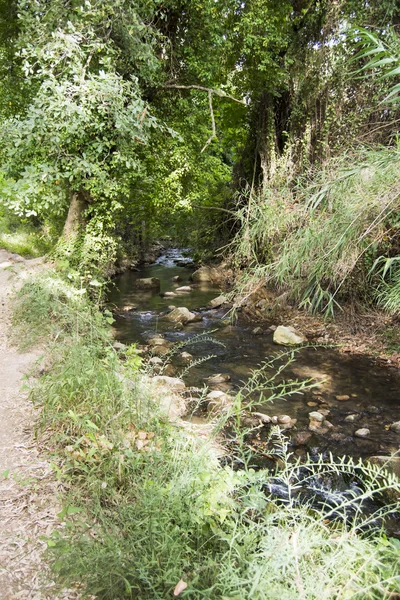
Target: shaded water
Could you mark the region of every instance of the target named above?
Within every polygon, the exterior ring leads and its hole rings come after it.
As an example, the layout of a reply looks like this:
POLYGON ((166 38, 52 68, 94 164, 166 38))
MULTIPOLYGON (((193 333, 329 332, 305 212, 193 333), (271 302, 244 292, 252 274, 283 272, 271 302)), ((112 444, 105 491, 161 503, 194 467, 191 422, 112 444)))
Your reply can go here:
MULTIPOLYGON (((198 333, 214 330, 211 336, 225 345, 216 345, 209 341, 184 348, 197 358, 212 354, 216 357, 191 369, 184 378, 188 386, 202 387, 209 376, 218 373, 230 374, 232 390, 238 389, 249 376, 264 360, 283 350, 272 342, 273 334, 265 324, 261 336, 252 333, 255 326, 239 322, 228 324, 225 309, 209 310, 206 305, 221 292, 208 284, 194 284, 189 280, 193 269, 190 265, 190 259, 184 259, 178 250, 170 250, 153 265, 145 266, 137 272, 127 272, 114 279, 115 286, 109 296, 109 302, 116 308, 115 336, 120 342, 145 344, 154 333, 162 333, 169 342, 189 340, 198 333), (186 307, 202 314, 202 321, 187 325, 182 331, 176 331, 163 316, 171 305, 186 307), (169 298, 162 297, 158 291, 138 291, 135 287, 136 278, 157 277, 161 282, 161 294, 176 290, 179 286, 192 285, 192 292, 169 298), (124 313, 118 310, 128 306, 135 306, 136 310, 124 313), (180 282, 172 282, 175 276, 180 276, 180 282)), ((311 378, 321 382, 321 387, 272 403, 265 402, 256 409, 269 415, 286 414, 298 420, 295 429, 290 432, 295 449, 300 445, 296 440, 296 432, 308 430, 308 413, 319 409, 321 401, 330 412, 327 417, 334 427, 325 435, 315 434, 307 441, 307 451, 331 452, 335 455, 368 456, 375 454, 390 454, 399 450, 400 435, 389 430, 389 424, 400 420, 400 375, 397 369, 379 365, 367 357, 343 355, 333 349, 317 347, 303 349, 296 354, 296 359, 284 372, 285 380, 311 378), (367 439, 354 437, 355 431, 366 426, 371 432, 367 439), (354 423, 345 422, 345 417, 351 414, 356 415, 354 423), (341 395, 350 395, 350 400, 343 402, 335 398, 341 395), (317 406, 309 407, 307 402, 315 402, 317 406)))

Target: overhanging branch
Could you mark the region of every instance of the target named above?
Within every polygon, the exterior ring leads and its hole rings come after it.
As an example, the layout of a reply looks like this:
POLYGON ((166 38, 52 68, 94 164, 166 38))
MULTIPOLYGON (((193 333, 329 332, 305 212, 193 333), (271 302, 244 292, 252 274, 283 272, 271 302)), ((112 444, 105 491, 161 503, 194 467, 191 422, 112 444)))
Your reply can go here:
POLYGON ((211 118, 212 130, 212 134, 202 149, 201 152, 202 154, 205 150, 211 143, 213 139, 217 139, 215 119, 213 108, 212 98, 213 94, 217 95, 219 97, 228 99, 244 105, 246 105, 245 101, 236 98, 230 95, 226 94, 222 91, 207 87, 198 85, 165 84, 164 88, 181 89, 188 90, 192 89, 209 93, 208 94, 210 114, 211 118))
POLYGON ((178 89, 193 89, 206 92, 217 95, 222 98, 226 98, 241 104, 246 105, 246 101, 238 99, 222 91, 207 87, 198 85, 189 85, 171 84, 167 84, 163 87, 167 88, 178 89))
POLYGON ((213 139, 217 139, 216 131, 215 118, 213 110, 212 97, 212 92, 209 90, 208 92, 210 113, 212 125, 212 134, 204 146, 201 151, 202 154, 209 145, 213 139))

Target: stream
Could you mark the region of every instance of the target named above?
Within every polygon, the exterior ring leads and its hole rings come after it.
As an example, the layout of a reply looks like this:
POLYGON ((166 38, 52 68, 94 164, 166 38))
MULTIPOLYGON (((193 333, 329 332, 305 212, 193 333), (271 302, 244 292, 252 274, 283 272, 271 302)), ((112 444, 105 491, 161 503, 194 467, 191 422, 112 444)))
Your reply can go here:
MULTIPOLYGON (((206 332, 223 346, 208 340, 182 348, 190 353, 195 361, 211 355, 211 359, 191 367, 183 378, 187 386, 201 389, 209 376, 220 373, 230 375, 230 381, 218 387, 232 394, 241 387, 254 370, 265 360, 285 350, 273 342, 273 333, 268 326, 284 324, 277 322, 263 325, 257 336, 254 332, 256 325, 243 322, 230 323, 226 308, 207 309, 208 303, 220 294, 221 290, 207 283, 193 284, 189 278, 195 269, 190 258, 185 258, 185 252, 170 248, 154 264, 145 266, 136 271, 128 271, 116 277, 108 300, 115 314, 114 335, 120 343, 145 345, 155 333, 163 335, 170 342, 189 342, 194 336, 206 332), (202 316, 202 321, 189 324, 177 332, 163 316, 170 306, 184 306, 202 316), (161 290, 140 291, 134 286, 137 278, 157 277, 161 283, 161 290), (179 286, 192 286, 192 291, 171 297, 163 297, 164 292, 174 292, 179 286), (124 308, 132 306, 133 310, 124 312, 124 308)), ((341 354, 334 349, 321 347, 306 347, 297 352, 294 360, 284 371, 280 380, 312 379, 320 383, 320 387, 271 402, 264 400, 254 409, 270 416, 285 414, 298 421, 288 433, 291 439, 291 449, 297 455, 323 455, 330 452, 335 456, 367 457, 373 455, 390 455, 399 450, 400 435, 389 429, 390 424, 400 420, 400 374, 397 369, 377 364, 368 357, 341 354), (309 412, 325 409, 332 427, 327 433, 309 432, 309 412), (365 439, 354 435, 356 431, 367 427, 371 432, 365 439), (338 396, 350 397, 346 401, 338 400, 338 396)), ((175 375, 180 375, 178 362, 175 375)))

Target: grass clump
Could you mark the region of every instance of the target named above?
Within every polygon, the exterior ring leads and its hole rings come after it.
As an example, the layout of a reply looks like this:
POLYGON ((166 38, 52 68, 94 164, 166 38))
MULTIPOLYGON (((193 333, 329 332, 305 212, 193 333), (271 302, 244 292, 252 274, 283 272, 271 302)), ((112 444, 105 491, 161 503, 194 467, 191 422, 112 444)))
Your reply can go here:
MULTIPOLYGON (((299 502, 297 493, 300 483, 327 466, 309 464, 300 478, 302 466, 289 460, 284 441, 277 433, 276 444, 284 467, 272 477, 265 469, 253 470, 251 456, 246 456, 241 471, 220 464, 211 443, 189 435, 182 424, 169 422, 153 389, 141 375, 137 361, 121 362, 110 344, 106 321, 79 291, 53 276, 42 277, 24 285, 18 296, 15 317, 20 333, 30 340, 48 338, 53 365, 32 391, 32 399, 43 408, 38 435, 46 431, 56 469, 65 490, 64 507, 60 517, 66 525, 47 539, 55 571, 61 584, 80 582, 83 596, 107 600, 172 598, 176 585, 182 580, 187 586, 180 594, 182 598, 205 599, 272 600, 291 599, 380 599, 400 591, 398 572, 400 549, 396 540, 387 539, 380 530, 380 522, 363 534, 364 514, 357 510, 348 516, 347 508, 356 498, 317 508, 307 501, 299 502), (275 500, 270 487, 275 480, 288 491, 285 500, 275 500)), ((365 498, 381 496, 388 488, 400 492, 396 478, 382 478, 376 467, 361 468, 348 462, 337 465, 332 459, 328 468, 364 480, 365 498)), ((258 376, 248 385, 259 388, 258 376)), ((237 438, 245 434, 237 429, 237 438)))
MULTIPOLYGON (((400 148, 396 145, 390 148, 362 149, 353 155, 331 160, 311 179, 291 189, 279 182, 273 203, 268 197, 275 189, 273 181, 267 197, 250 204, 237 241, 236 249, 240 255, 245 251, 246 259, 251 255, 250 267, 242 283, 242 292, 247 293, 261 281, 268 281, 285 291, 302 306, 314 311, 324 311, 330 315, 344 300, 353 299, 374 302, 382 281, 380 275, 373 267, 377 257, 396 256, 398 243, 398 223, 400 211, 400 188, 398 178, 400 163, 400 148)), ((395 279, 385 287, 381 303, 391 310, 400 308, 399 282, 395 279)))
POLYGON ((34 258, 42 256, 48 253, 51 248, 51 244, 43 236, 31 231, 21 231, 14 233, 6 233, 0 231, 0 247, 12 253, 15 253, 28 258, 34 258))
POLYGON ((51 339, 69 340, 72 338, 78 341, 87 336, 89 342, 96 345, 111 339, 105 324, 112 322, 111 313, 106 311, 102 315, 89 299, 86 288, 76 288, 55 274, 49 272, 41 274, 40 278, 32 279, 25 284, 14 300, 14 326, 13 330, 14 338, 24 347, 43 341, 51 339))
POLYGON ((16 253, 27 258, 33 258, 42 256, 50 252, 54 245, 55 241, 50 233, 50 228, 48 230, 39 223, 35 224, 26 219, 20 219, 5 207, 0 204, 0 247, 12 253, 16 253))

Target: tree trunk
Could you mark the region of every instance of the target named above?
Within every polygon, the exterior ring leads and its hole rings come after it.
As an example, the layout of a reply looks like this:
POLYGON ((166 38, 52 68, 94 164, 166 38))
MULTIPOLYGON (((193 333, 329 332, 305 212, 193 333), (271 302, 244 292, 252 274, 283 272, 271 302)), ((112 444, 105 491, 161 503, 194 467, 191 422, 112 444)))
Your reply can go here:
POLYGON ((263 182, 263 186, 266 187, 276 171, 278 158, 284 153, 286 142, 285 132, 287 131, 289 125, 290 111, 290 96, 289 92, 283 92, 279 98, 272 97, 271 94, 265 91, 261 97, 259 111, 258 150, 263 182))
POLYGON ((83 192, 73 192, 65 224, 63 229, 62 238, 67 241, 75 238, 78 233, 81 226, 85 223, 84 212, 88 208, 88 203, 83 192))

